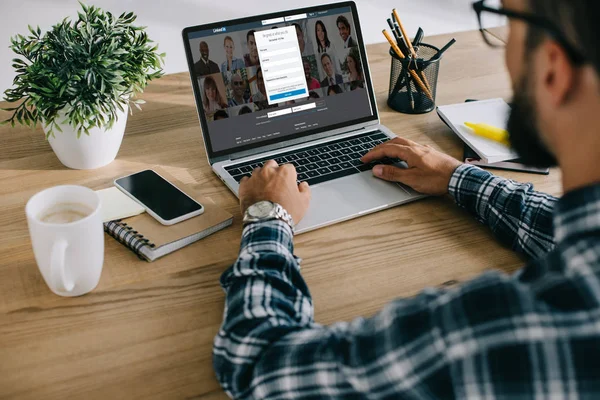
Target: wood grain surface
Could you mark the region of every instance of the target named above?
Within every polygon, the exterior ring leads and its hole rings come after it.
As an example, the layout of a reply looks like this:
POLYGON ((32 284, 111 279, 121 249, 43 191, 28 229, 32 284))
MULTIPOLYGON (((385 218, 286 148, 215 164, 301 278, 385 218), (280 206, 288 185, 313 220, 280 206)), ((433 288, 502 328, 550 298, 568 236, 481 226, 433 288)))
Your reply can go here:
MULTIPOLYGON (((62 166, 47 144, 41 129, 0 127, 0 398, 39 399, 77 398, 94 399, 127 399, 225 398, 212 372, 211 345, 221 321, 224 297, 217 280, 222 272, 236 260, 242 226, 237 200, 211 171, 207 162, 188 73, 165 76, 148 87, 143 97, 147 102, 143 111, 131 115, 118 159, 107 167, 91 171, 69 170, 62 166), (204 195, 235 216, 233 226, 153 263, 144 262, 106 235, 105 263, 100 283, 92 293, 78 298, 61 298, 49 292, 34 262, 24 211, 25 202, 40 189, 61 184, 79 184, 96 189, 109 186, 115 177, 156 165, 162 165, 177 178, 198 188, 204 195)), ((495 242, 489 231, 446 198, 430 198, 298 236, 295 251, 303 260, 303 274, 314 297, 316 321, 324 324, 372 315, 396 297, 413 295, 426 287, 464 281, 492 268, 510 273, 522 266, 522 259, 495 242)), ((439 105, 461 102, 468 98, 510 97, 510 84, 504 67, 503 52, 486 47, 477 31, 427 38, 426 42, 441 46, 454 36, 458 41, 442 60, 436 100, 439 105)), ((417 116, 402 115, 386 107, 390 65, 387 45, 379 44, 367 47, 381 121, 400 135, 432 146, 459 158, 462 153, 462 141, 441 123, 435 112, 417 116)), ((538 190, 560 195, 559 171, 552 171, 550 177, 499 171, 502 176, 535 183, 538 190)))

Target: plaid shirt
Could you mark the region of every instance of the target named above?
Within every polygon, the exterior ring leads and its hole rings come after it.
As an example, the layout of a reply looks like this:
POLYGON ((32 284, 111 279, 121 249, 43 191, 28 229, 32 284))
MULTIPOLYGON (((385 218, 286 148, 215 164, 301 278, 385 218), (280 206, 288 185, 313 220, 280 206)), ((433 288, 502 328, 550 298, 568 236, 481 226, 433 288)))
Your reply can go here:
POLYGON ((600 263, 600 184, 569 193, 560 200, 533 191, 532 186, 498 178, 475 167, 461 166, 454 172, 449 189, 456 202, 490 227, 500 240, 533 259, 524 269, 512 276, 497 272, 486 273, 474 280, 450 289, 427 289, 414 298, 395 300, 374 317, 324 326, 314 322, 311 295, 300 273, 299 260, 293 254, 293 237, 290 228, 280 220, 250 225, 244 229, 240 254, 236 263, 222 275, 221 283, 227 295, 223 326, 214 341, 213 361, 217 377, 227 394, 234 398, 278 399, 371 398, 412 399, 600 399, 600 282, 598 278, 600 263))

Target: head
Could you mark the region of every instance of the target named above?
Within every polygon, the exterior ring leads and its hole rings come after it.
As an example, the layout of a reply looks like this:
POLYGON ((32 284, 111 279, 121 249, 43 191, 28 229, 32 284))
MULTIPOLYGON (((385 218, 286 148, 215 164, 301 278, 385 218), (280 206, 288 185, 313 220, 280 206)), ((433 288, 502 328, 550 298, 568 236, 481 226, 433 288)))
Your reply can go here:
POLYGON ((324 53, 321 57, 321 61, 323 69, 327 75, 328 77, 333 78, 334 74, 334 68, 333 63, 330 56, 326 53, 324 53))
POLYGON ((248 114, 253 112, 252 111, 249 106, 244 106, 239 110, 238 115, 248 114))
POLYGON ((336 24, 340 35, 343 41, 346 41, 349 36, 350 36, 351 32, 351 28, 349 22, 346 17, 342 16, 339 16, 336 21, 336 24))
POLYGON ((234 97, 239 98, 243 97, 243 95, 246 89, 246 87, 245 83, 243 79, 239 73, 235 73, 234 75, 233 73, 231 80, 231 84, 234 96, 234 97))
POLYGON ((229 117, 226 111, 224 110, 217 110, 214 115, 214 119, 215 121, 219 120, 226 119, 229 117))
POLYGON ((208 45, 205 41, 201 41, 199 45, 199 49, 200 53, 202 59, 207 60, 208 60, 209 56, 209 49, 208 45))
POLYGON ((311 76, 311 69, 310 64, 308 60, 304 59, 303 61, 303 65, 305 76, 306 79, 308 80, 311 76))
POLYGON ((296 31, 297 39, 298 41, 301 54, 303 54, 305 49, 305 44, 304 35, 302 29, 300 25, 294 22, 293 26, 295 27, 296 31))
POLYGON ((233 40, 230 36, 226 36, 224 39, 224 47, 226 55, 227 58, 231 59, 233 56, 233 54, 235 47, 233 40))
POLYGON ((317 38, 318 46, 318 47, 321 51, 321 49, 326 48, 330 46, 330 43, 328 37, 327 30, 323 22, 319 20, 315 23, 315 37, 317 38))
POLYGON ((250 30, 247 34, 246 39, 247 37, 247 45, 249 52, 249 56, 251 60, 254 64, 258 62, 258 53, 255 38, 255 32, 254 30, 250 30))
POLYGON ((359 77, 362 73, 362 69, 358 54, 358 50, 355 46, 348 54, 346 58, 347 63, 350 74, 355 75, 359 75, 359 77))
POLYGON ((211 77, 209 76, 205 78, 204 83, 204 88, 205 98, 211 101, 216 101, 218 92, 215 80, 211 77))
POLYGON ((600 136, 597 132, 591 135, 587 132, 591 126, 598 126, 590 118, 600 117, 600 87, 599 83, 600 67, 600 53, 598 49, 598 40, 600 33, 596 20, 599 8, 597 0, 503 0, 503 6, 509 10, 533 14, 552 22, 566 37, 568 42, 588 58, 584 65, 576 65, 563 47, 546 31, 519 19, 510 19, 510 33, 507 45, 506 62, 513 86, 514 95, 512 108, 508 123, 511 144, 526 163, 543 167, 561 164, 564 175, 568 158, 583 157, 586 150, 575 148, 579 144, 587 143, 587 148, 600 148, 600 136))
POLYGON ((256 75, 257 77, 257 86, 261 94, 262 93, 265 97, 266 95, 266 91, 264 82, 263 75, 261 67, 258 67, 256 75))

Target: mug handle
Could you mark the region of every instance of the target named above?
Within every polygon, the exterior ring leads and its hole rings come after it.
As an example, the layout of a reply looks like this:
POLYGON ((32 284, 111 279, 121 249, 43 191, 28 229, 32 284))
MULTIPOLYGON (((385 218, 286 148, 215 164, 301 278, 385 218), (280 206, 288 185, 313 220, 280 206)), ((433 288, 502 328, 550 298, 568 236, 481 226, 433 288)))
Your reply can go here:
POLYGON ((68 246, 68 242, 64 239, 57 239, 53 245, 51 253, 51 257, 50 268, 52 281, 58 291, 62 291, 71 292, 74 288, 74 282, 67 280, 65 270, 65 257, 68 246))

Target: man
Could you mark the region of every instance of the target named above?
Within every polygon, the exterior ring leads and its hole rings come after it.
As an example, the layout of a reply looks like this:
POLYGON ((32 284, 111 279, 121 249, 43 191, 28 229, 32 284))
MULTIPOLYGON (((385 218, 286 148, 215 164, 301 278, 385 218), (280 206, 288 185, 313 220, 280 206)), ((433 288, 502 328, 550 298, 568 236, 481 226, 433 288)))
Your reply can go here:
POLYGON ((254 102, 258 102, 267 101, 266 87, 265 86, 263 77, 262 68, 258 67, 256 74, 256 77, 258 92, 254 93, 252 97, 252 101, 254 102))
POLYGON ((337 18, 336 23, 340 36, 344 42, 344 48, 348 48, 357 46, 356 42, 355 42, 351 36, 351 27, 349 22, 346 17, 341 15, 337 18))
POLYGON ((197 75, 200 76, 207 75, 220 72, 219 68, 217 64, 211 60, 209 60, 209 49, 208 45, 205 41, 201 41, 199 45, 199 49, 201 57, 199 61, 194 64, 194 68, 197 75))
POLYGON ((306 43, 304 36, 303 31, 301 27, 298 23, 291 24, 295 27, 301 55, 304 56, 312 53, 312 47, 309 49, 306 43))
POLYGON ((232 107, 248 103, 249 101, 249 97, 245 99, 244 95, 246 92, 246 83, 239 73, 233 74, 231 79, 232 93, 232 98, 228 101, 230 107, 232 107))
POLYGON ((323 69, 326 75, 326 76, 320 83, 321 87, 328 86, 332 86, 338 84, 343 84, 343 79, 341 75, 334 72, 334 65, 331 58, 327 53, 323 53, 321 57, 321 61, 323 69))
POLYGON ((259 65, 259 60, 257 47, 255 39, 255 30, 250 30, 247 34, 247 45, 249 53, 245 54, 244 57, 245 65, 246 67, 257 66, 259 65))
POLYGON ((278 105, 276 104, 269 105, 268 103, 266 89, 263 76, 262 69, 261 67, 258 67, 256 74, 256 77, 258 92, 254 93, 251 100, 256 106, 260 110, 278 107, 278 105))
POLYGON ((394 301, 375 317, 329 327, 314 323, 311 297, 299 270, 299 260, 293 256, 293 235, 285 214, 277 207, 277 219, 261 218, 273 208, 265 200, 277 203, 298 223, 309 205, 310 189, 305 182, 297 186, 294 168, 270 161, 241 182, 240 199, 246 222, 238 261, 220 278, 227 295, 224 323, 214 343, 214 368, 224 389, 234 398, 364 398, 425 399, 600 399, 600 158, 600 93, 599 10, 597 0, 503 0, 503 8, 482 11, 511 16, 506 58, 514 90, 514 102, 509 124, 513 146, 527 160, 537 166, 560 164, 565 195, 559 200, 533 190, 532 186, 503 179, 401 137, 381 145, 362 158, 365 163, 384 156, 399 157, 407 161, 409 168, 377 167, 372 172, 383 179, 402 182, 431 195, 450 194, 457 203, 490 227, 501 240, 530 259, 527 265, 513 277, 494 271, 452 289, 431 289, 414 298, 394 301))

